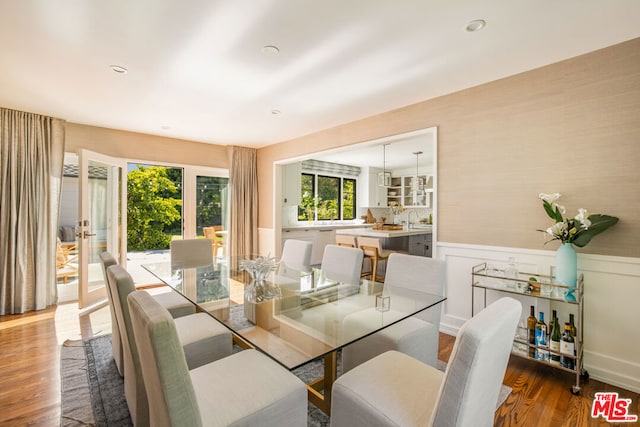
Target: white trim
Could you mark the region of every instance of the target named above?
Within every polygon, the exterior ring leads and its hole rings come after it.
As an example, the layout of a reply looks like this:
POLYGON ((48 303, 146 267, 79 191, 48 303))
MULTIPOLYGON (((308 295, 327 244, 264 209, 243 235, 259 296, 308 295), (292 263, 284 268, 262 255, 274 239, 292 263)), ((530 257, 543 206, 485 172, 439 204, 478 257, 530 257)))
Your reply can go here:
MULTIPOLYGON (((636 392, 640 392, 640 329, 636 328, 640 321, 636 303, 640 300, 640 258, 584 254, 578 253, 578 270, 585 275, 584 332, 584 365, 592 378, 636 392)), ((522 271, 542 273, 555 263, 555 251, 442 242, 437 242, 438 258, 447 260, 447 281, 446 290, 447 300, 444 305, 441 321, 440 331, 455 336, 460 327, 471 315, 471 267, 481 262, 506 263, 507 257, 514 256, 522 271)), ((525 309, 529 305, 536 305, 537 310, 548 311, 551 304, 524 295, 519 297, 525 309)), ((568 313, 576 310, 576 306, 559 303, 560 309, 568 313)), ((488 302, 503 294, 488 294, 488 302)))

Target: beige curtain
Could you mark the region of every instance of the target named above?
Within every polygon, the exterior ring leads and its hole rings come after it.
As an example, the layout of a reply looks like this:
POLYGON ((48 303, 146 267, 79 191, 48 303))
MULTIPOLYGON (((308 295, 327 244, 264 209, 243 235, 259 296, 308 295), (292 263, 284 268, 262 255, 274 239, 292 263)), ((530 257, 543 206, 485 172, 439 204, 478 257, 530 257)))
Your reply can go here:
POLYGON ((258 195, 257 172, 257 151, 251 148, 235 146, 231 148, 230 177, 229 183, 231 208, 229 236, 229 252, 235 260, 239 256, 258 253, 258 195))
POLYGON ((0 314, 22 313, 26 311, 43 309, 55 303, 57 298, 55 259, 58 217, 64 153, 64 121, 35 114, 0 108, 0 237, 0 314))

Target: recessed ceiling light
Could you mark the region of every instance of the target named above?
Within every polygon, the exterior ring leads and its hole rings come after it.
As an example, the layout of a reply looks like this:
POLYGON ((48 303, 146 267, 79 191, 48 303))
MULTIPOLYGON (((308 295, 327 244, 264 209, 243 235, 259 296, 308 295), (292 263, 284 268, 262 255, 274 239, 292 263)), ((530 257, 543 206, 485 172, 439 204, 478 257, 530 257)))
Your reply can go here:
POLYGON ((277 109, 273 109, 272 111, 271 109, 271 114, 274 115, 280 115, 281 113, 281 111, 277 109))
POLYGON ((117 65, 110 65, 109 68, 113 71, 119 74, 126 74, 128 71, 125 67, 117 65))
POLYGON ((162 125, 161 128, 163 130, 170 130, 171 128, 171 126, 167 125, 162 125))
POLYGON ((263 54, 268 55, 277 55, 279 52, 280 51, 278 47, 271 45, 264 45, 261 50, 263 54))
POLYGON ((465 28, 467 32, 476 32, 482 30, 486 25, 486 21, 485 21, 481 19, 477 19, 469 22, 465 28))

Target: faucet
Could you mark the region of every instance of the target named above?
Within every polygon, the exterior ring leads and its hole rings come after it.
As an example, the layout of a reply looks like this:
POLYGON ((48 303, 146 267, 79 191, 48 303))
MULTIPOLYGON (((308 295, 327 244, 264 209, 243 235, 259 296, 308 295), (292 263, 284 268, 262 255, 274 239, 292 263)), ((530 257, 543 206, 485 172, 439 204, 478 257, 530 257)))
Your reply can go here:
MULTIPOLYGON (((412 213, 415 214, 416 218, 416 223, 419 222, 419 216, 417 212, 413 210, 409 210, 407 216, 408 228, 410 229, 415 228, 412 226, 411 219, 411 215, 412 213)), ((413 224, 415 224, 414 222, 413 224)))

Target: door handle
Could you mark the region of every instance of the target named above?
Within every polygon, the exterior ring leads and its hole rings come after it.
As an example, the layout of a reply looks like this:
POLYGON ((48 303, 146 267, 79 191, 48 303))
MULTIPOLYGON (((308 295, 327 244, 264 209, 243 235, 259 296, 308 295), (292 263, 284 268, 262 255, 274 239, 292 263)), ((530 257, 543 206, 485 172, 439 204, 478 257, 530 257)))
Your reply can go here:
POLYGON ((84 231, 82 237, 86 239, 87 238, 92 236, 96 236, 96 234, 94 233, 90 233, 86 231, 84 231))

